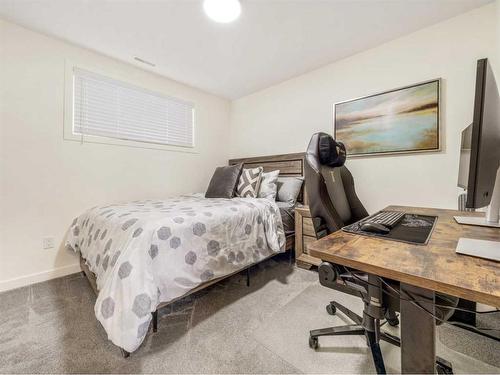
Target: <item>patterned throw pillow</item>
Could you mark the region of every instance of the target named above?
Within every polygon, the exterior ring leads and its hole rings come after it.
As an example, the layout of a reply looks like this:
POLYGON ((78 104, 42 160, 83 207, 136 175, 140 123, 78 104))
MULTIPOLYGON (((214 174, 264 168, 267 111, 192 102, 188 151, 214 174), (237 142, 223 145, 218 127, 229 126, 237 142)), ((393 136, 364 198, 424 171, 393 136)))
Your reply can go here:
POLYGON ((259 190, 263 168, 259 166, 258 168, 248 169, 243 169, 237 186, 237 196, 247 198, 256 198, 259 190))
POLYGON ((277 184, 278 178, 280 171, 276 170, 270 172, 262 173, 262 177, 261 182, 260 189, 258 193, 258 198, 265 198, 274 201, 276 200, 277 190, 277 184))

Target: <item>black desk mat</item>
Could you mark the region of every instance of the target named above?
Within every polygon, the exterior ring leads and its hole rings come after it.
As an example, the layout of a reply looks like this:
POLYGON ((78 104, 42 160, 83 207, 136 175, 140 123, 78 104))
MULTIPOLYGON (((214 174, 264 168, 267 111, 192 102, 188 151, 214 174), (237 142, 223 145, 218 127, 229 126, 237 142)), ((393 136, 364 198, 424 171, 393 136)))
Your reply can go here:
POLYGON ((405 215, 401 222, 387 234, 380 234, 362 231, 360 227, 368 218, 363 219, 357 222, 342 228, 342 230, 350 233, 374 237, 382 238, 395 241, 403 242, 420 245, 424 245, 428 243, 436 222, 437 222, 437 216, 433 216, 410 214, 405 214, 405 215))

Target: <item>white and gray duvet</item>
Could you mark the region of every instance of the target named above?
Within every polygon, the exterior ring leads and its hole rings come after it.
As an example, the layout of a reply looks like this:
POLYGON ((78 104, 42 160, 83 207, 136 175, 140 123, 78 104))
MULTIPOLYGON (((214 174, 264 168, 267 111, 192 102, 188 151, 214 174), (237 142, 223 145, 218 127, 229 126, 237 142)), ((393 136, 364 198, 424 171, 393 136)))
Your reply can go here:
POLYGON ((69 231, 66 242, 73 250, 80 252, 92 272, 96 273, 99 292, 95 306, 95 313, 113 343, 130 352, 135 351, 141 344, 148 330, 152 312, 161 302, 167 302, 184 295, 202 283, 234 272, 284 250, 285 238, 280 213, 275 203, 266 199, 243 198, 225 199, 207 199, 200 196, 184 196, 160 201, 138 201, 92 208, 74 220, 69 231))

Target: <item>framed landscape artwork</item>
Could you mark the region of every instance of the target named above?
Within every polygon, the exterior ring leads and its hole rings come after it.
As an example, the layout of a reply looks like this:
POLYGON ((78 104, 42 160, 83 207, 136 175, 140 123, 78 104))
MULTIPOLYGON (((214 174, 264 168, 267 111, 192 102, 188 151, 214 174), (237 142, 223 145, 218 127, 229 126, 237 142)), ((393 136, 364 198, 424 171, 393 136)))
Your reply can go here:
POLYGON ((439 118, 440 80, 436 79, 414 85, 340 103, 334 104, 334 137, 346 146, 348 156, 364 156, 386 154, 435 151, 440 150, 440 122, 439 118))

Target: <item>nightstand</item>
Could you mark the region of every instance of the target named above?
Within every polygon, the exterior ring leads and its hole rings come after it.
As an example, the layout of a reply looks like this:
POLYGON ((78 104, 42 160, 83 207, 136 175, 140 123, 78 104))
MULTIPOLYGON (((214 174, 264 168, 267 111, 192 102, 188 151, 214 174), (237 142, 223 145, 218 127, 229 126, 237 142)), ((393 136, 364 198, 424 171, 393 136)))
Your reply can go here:
POLYGON ((295 253, 297 266, 304 268, 309 269, 313 266, 317 266, 321 263, 320 259, 313 257, 308 254, 307 248, 308 244, 316 240, 316 235, 308 206, 297 206, 295 209, 295 253))

